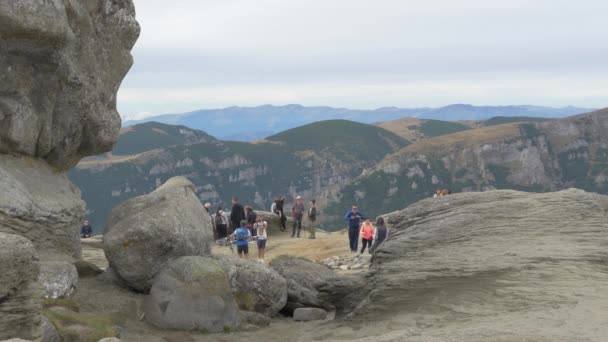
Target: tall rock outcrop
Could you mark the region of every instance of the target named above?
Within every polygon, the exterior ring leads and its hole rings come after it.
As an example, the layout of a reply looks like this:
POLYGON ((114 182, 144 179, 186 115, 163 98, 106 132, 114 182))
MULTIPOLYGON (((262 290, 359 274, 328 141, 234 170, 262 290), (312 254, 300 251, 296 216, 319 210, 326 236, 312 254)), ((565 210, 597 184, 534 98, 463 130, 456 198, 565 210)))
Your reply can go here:
POLYGON ((380 330, 399 325, 404 337, 419 335, 457 340, 476 340, 484 336, 538 337, 531 340, 579 340, 602 341, 608 334, 608 319, 605 314, 608 303, 608 197, 573 189, 550 193, 528 193, 513 191, 492 191, 480 193, 466 193, 421 201, 401 211, 385 216, 391 229, 389 237, 374 255, 366 280, 366 294, 355 300, 359 307, 350 315, 357 319, 369 319, 380 322, 366 325, 380 330))
POLYGON ((130 51, 139 33, 132 0, 12 0, 0 2, 0 195, 0 317, 0 339, 15 337, 30 339, 39 337, 40 323, 38 302, 41 296, 36 288, 39 270, 38 255, 46 261, 71 259, 81 255, 78 231, 84 212, 84 204, 80 198, 80 191, 68 181, 63 172, 76 164, 82 157, 109 151, 116 140, 120 126, 120 118, 116 110, 116 93, 122 80, 132 63, 130 51))
POLYGON ((130 51, 139 33, 132 0, 41 1, 17 0, 0 2, 0 114, 0 190, 4 195, 0 200, 0 231, 24 236, 32 240, 39 251, 68 256, 78 257, 80 253, 78 230, 85 209, 79 190, 68 181, 62 173, 76 164, 82 157, 110 150, 117 138, 120 126, 120 118, 116 110, 116 93, 122 80, 132 63, 130 51))

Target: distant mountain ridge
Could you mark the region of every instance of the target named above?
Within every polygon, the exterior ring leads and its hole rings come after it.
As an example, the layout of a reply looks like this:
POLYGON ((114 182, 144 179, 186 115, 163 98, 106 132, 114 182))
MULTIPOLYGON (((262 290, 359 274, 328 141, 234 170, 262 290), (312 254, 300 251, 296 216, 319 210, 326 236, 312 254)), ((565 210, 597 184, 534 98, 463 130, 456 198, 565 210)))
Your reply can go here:
POLYGON ((509 117, 513 116, 551 118, 559 118, 592 111, 592 109, 573 107, 554 108, 548 107, 524 105, 502 106, 475 106, 467 104, 455 104, 437 108, 408 108, 386 107, 370 110, 351 109, 322 106, 307 107, 295 104, 280 106, 266 105, 254 107, 230 107, 219 109, 207 109, 178 114, 168 114, 151 117, 141 120, 124 121, 123 126, 127 127, 136 124, 153 121, 175 125, 180 125, 203 131, 221 140, 251 141, 258 140, 276 133, 318 121, 333 119, 343 119, 363 123, 385 122, 405 117, 412 117, 422 119, 431 119, 447 121, 474 120, 483 120, 498 116, 509 117))

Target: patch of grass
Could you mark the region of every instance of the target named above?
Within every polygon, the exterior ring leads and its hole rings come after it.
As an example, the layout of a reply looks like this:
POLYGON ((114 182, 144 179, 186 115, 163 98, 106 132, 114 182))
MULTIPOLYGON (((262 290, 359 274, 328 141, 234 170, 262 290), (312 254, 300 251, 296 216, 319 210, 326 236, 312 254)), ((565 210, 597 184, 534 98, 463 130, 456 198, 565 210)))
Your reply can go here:
POLYGON ((471 129, 470 127, 460 123, 447 121, 435 120, 424 120, 420 126, 420 132, 428 137, 435 137, 455 133, 471 129))
POLYGON ((500 116, 496 116, 498 117, 493 117, 489 119, 482 121, 482 125, 485 127, 498 125, 510 123, 525 122, 540 122, 550 120, 552 119, 548 118, 528 117, 522 116, 514 116, 510 117, 500 116))
POLYGON ((53 310, 53 306, 42 310, 42 314, 49 319, 56 328, 63 342, 96 342, 103 338, 110 337, 120 337, 116 327, 112 321, 106 318, 95 315, 78 313, 67 309, 63 310, 53 310))
POLYGON ((47 299, 43 299, 42 304, 43 308, 47 309, 53 307, 61 307, 75 312, 79 312, 80 310, 79 304, 75 301, 70 299, 60 298, 52 299, 54 298, 45 298, 47 299))

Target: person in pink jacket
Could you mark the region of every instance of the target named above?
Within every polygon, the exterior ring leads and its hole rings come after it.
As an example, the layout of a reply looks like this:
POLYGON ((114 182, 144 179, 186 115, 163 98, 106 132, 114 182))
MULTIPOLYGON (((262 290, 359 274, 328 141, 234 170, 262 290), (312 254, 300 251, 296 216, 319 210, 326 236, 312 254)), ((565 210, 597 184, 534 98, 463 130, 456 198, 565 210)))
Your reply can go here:
POLYGON ((361 226, 360 233, 360 235, 362 239, 362 248, 360 254, 364 253, 366 246, 370 249, 367 250, 371 253, 371 248, 375 231, 375 229, 373 225, 369 219, 366 219, 361 226))

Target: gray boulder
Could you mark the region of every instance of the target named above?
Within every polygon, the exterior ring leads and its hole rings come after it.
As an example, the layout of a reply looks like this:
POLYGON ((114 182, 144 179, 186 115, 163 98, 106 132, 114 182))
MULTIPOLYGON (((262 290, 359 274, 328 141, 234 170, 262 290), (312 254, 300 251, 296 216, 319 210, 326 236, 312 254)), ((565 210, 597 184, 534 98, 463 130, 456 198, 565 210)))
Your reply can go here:
POLYGON ((273 259, 270 263, 270 267, 276 271, 287 281, 288 294, 287 303, 283 310, 285 314, 292 315, 295 309, 303 307, 315 307, 329 310, 333 310, 334 306, 329 302, 319 297, 319 293, 316 288, 317 284, 325 283, 329 279, 336 277, 336 273, 325 265, 316 263, 304 258, 285 255, 283 255, 273 259))
POLYGON ((99 342, 121 342, 121 340, 117 338, 113 337, 109 338, 105 338, 98 341, 99 342))
POLYGON ((26 339, 34 339, 40 337, 40 292, 37 281, 39 270, 38 254, 31 242, 24 238, 19 236, 0 233, 0 340, 18 337, 26 339))
POLYGON ((75 266, 78 273, 78 277, 80 278, 95 277, 103 273, 104 271, 94 264, 90 262, 83 260, 77 260, 73 265, 75 266))
MULTIPOLYGON (((270 212, 264 211, 260 211, 256 210, 257 215, 262 217, 268 224, 268 230, 270 233, 275 232, 280 232, 280 218, 277 214, 270 212)), ((286 212, 285 214, 287 218, 286 225, 288 232, 291 232, 291 228, 294 222, 293 217, 291 217, 290 213, 286 212)))
POLYGON ((78 281, 78 273, 75 266, 73 264, 63 261, 44 261, 40 263, 40 269, 39 280, 45 298, 62 298, 69 297, 73 294, 77 287, 78 281))
POLYGON ((293 319, 296 321, 304 321, 325 320, 327 317, 327 311, 319 308, 297 308, 294 312, 293 319))
POLYGON ((183 256, 201 256, 210 255, 213 238, 213 230, 206 211, 195 194, 193 184, 184 177, 174 177, 150 194, 130 199, 112 210, 103 242, 104 251, 110 266, 133 289, 143 292, 149 291, 154 277, 167 262, 183 256))
POLYGON ((62 340, 61 336, 59 334, 56 328, 46 317, 42 316, 41 318, 41 322, 42 334, 41 342, 61 342, 62 340))
POLYGON ((275 271, 258 262, 238 258, 231 256, 215 256, 215 258, 228 276, 231 287, 235 298, 239 306, 242 310, 258 312, 270 316, 276 315, 285 305, 287 301, 287 285, 286 280, 275 271))
POLYGON ((0 232, 23 236, 32 241, 41 255, 50 254, 62 256, 66 259, 81 256, 79 230, 85 207, 80 197, 80 191, 62 174, 58 173, 43 161, 24 157, 17 157, 0 154, 0 220, 0 232))
POLYGON ((99 154, 110 150, 117 138, 121 121, 116 109, 116 92, 123 78, 132 64, 131 49, 139 34, 139 26, 136 21, 132 0, 39 1, 33 0, 0 1, 0 34, 2 41, 0 52, 0 131, 0 153, 24 155, 43 159, 58 170, 67 170, 76 164, 83 156, 99 154))
POLYGON ((239 310, 231 291, 227 275, 214 259, 206 257, 189 256, 177 259, 167 264, 163 270, 157 275, 149 295, 144 300, 143 306, 145 313, 145 318, 148 323, 163 329, 214 332, 231 331, 239 327, 239 310))

